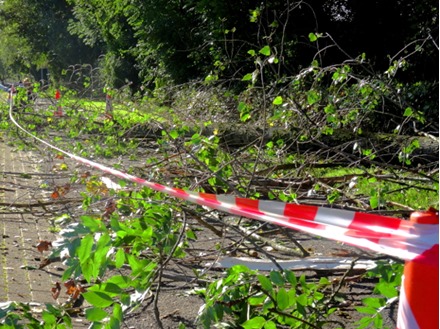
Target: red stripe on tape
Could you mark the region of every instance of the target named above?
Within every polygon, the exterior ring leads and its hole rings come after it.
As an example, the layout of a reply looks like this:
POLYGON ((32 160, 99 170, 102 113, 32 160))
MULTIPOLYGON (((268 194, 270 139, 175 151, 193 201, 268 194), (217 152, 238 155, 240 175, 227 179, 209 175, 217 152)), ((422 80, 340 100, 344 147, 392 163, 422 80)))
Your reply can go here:
POLYGON ((219 204, 221 203, 217 200, 217 196, 215 194, 203 193, 199 193, 199 195, 202 199, 210 201, 211 203, 216 202, 214 203, 219 204))
POLYGON ((172 188, 170 194, 171 194, 179 198, 185 199, 186 198, 191 195, 188 192, 182 189, 174 188, 172 188))
POLYGON ((259 209, 259 200, 255 200, 237 197, 235 200, 236 206, 238 206, 240 208, 244 208, 252 213, 259 214, 264 214, 264 212, 261 212, 259 209))
POLYGON ((307 220, 315 220, 316 215, 318 211, 318 207, 314 206, 305 205, 287 204, 286 203, 284 211, 284 215, 288 217, 301 218, 303 218, 307 220))
POLYGON ((386 238, 393 236, 392 230, 397 232, 402 222, 402 220, 395 218, 376 215, 372 214, 362 213, 357 212, 354 217, 352 221, 348 227, 349 231, 345 235, 363 237, 375 243, 379 243, 380 238, 386 238))
POLYGON ((152 186, 152 188, 156 189, 154 190, 159 190, 161 191, 166 189, 166 187, 164 185, 156 183, 153 183, 152 186))

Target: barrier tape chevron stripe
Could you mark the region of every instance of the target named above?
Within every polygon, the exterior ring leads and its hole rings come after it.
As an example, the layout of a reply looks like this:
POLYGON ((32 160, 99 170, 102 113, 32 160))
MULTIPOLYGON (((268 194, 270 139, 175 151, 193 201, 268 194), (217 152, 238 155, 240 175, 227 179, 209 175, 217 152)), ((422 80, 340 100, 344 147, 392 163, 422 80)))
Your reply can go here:
POLYGON ((186 201, 235 215, 263 221, 349 244, 394 257, 409 261, 423 256, 426 251, 439 244, 439 225, 414 223, 396 218, 364 213, 306 205, 301 205, 272 201, 246 199, 229 195, 218 195, 189 191, 177 188, 172 188, 128 174, 67 152, 51 144, 27 131, 17 123, 12 114, 12 105, 10 105, 9 115, 12 122, 25 133, 41 143, 81 163, 117 177, 121 178, 186 201))

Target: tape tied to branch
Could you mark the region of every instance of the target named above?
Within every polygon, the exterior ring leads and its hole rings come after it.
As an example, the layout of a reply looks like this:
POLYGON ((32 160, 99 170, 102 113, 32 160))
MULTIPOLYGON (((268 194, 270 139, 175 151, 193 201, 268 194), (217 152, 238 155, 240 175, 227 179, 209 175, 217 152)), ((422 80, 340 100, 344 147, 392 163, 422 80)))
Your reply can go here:
MULTIPOLYGON (((419 259, 424 253, 439 244, 439 224, 420 224, 392 217, 309 205, 300 205, 275 201, 257 200, 237 197, 230 195, 219 195, 195 192, 166 186, 131 175, 70 153, 55 146, 27 131, 15 120, 12 114, 12 103, 11 101, 9 115, 11 120, 17 127, 37 141, 65 155, 78 162, 115 176, 189 202, 235 215, 263 221, 297 230, 341 242, 405 260, 419 259)), ((429 262, 437 262, 433 266, 438 266, 438 260, 431 257, 429 262)))

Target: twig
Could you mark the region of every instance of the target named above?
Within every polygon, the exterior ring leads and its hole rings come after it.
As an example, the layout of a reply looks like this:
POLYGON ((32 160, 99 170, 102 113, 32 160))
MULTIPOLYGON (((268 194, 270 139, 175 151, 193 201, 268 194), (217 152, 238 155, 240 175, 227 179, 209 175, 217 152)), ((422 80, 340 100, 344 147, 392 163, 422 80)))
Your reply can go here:
MULTIPOLYGON (((276 250, 290 254, 301 258, 305 257, 304 253, 303 248, 300 248, 302 252, 302 253, 299 252, 291 248, 283 246, 277 243, 272 239, 269 239, 262 236, 254 232, 256 231, 251 231, 247 229, 242 226, 238 226, 237 228, 246 235, 245 238, 251 238, 262 242, 270 246, 276 250)), ((260 227, 256 229, 260 229, 260 227)), ((308 255, 307 251, 306 252, 308 255)))
POLYGON ((316 180, 316 181, 318 185, 320 185, 325 188, 335 191, 345 196, 346 196, 347 199, 351 200, 357 204, 359 206, 364 209, 366 209, 370 208, 370 206, 361 200, 340 189, 333 187, 325 183, 319 179, 316 180))
POLYGON ((36 202, 32 203, 16 203, 0 202, 0 207, 2 206, 18 208, 26 208, 39 207, 43 207, 51 205, 59 205, 71 203, 76 202, 81 202, 84 200, 81 198, 77 198, 73 199, 61 199, 50 201, 41 201, 37 200, 36 202))
POLYGON ((219 237, 222 237, 223 235, 222 231, 219 230, 212 225, 207 222, 198 214, 194 211, 187 207, 182 206, 182 209, 186 212, 190 213, 197 222, 201 225, 210 230, 216 235, 219 237))
POLYGON ((329 298, 327 304, 331 303, 333 299, 334 299, 336 295, 340 290, 345 282, 345 280, 350 272, 353 270, 355 263, 361 258, 357 257, 351 263, 350 267, 344 274, 340 280, 340 281, 337 287, 333 292, 329 298))
MULTIPOLYGON (((163 274, 165 267, 172 258, 185 233, 187 223, 186 219, 185 212, 182 212, 183 218, 183 225, 176 242, 173 246, 171 250, 163 262, 161 263, 158 271, 157 286, 153 302, 153 309, 157 325, 160 329, 164 328, 162 323, 158 306, 159 293, 160 293, 163 274)), ((163 254, 160 258, 162 259, 163 254)))

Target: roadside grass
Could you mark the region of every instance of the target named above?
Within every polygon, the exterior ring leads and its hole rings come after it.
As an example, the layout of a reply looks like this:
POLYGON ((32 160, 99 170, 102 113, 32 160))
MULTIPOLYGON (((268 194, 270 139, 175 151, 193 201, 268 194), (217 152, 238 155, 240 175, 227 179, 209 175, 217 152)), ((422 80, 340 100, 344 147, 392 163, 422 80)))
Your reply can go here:
POLYGON ((0 102, 2 103, 6 103, 8 99, 8 93, 6 92, 0 92, 0 102))
POLYGON ((413 174, 406 172, 387 171, 382 168, 371 167, 369 168, 352 168, 340 167, 322 170, 319 169, 312 171, 316 178, 332 178, 336 181, 344 181, 337 186, 349 190, 358 197, 368 197, 371 208, 378 210, 397 210, 401 209, 412 210, 426 210, 432 207, 438 209, 439 205, 439 193, 438 174, 434 175, 430 178, 424 178, 422 173, 413 174))

